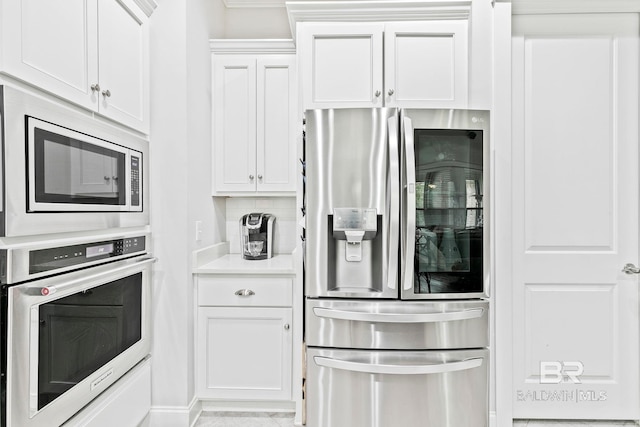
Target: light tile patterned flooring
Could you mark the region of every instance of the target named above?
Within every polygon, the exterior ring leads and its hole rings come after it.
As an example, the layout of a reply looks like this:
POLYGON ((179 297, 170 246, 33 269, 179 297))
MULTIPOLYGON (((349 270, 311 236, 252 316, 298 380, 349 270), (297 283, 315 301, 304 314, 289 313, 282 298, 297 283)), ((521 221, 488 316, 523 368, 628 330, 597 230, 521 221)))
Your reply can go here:
POLYGON ((194 427, 294 427, 294 413, 258 413, 236 412, 202 412, 194 427))
MULTIPOLYGON (((203 412, 194 427, 294 427, 293 419, 294 415, 290 413, 258 413, 236 412, 203 412)), ((598 421, 564 421, 542 420, 520 420, 514 422, 513 427, 638 427, 637 423, 629 421, 608 422, 598 421)))

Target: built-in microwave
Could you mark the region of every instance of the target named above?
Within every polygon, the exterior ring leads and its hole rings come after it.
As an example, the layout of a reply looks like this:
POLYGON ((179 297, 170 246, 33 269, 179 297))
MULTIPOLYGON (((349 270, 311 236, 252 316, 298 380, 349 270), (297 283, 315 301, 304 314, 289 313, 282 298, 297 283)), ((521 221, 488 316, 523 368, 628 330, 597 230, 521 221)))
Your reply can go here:
POLYGON ((82 111, 6 85, 0 87, 0 124, 2 140, 2 196, 0 236, 7 237, 103 230, 108 229, 144 226, 149 224, 145 193, 148 141, 139 134, 111 124, 82 111))

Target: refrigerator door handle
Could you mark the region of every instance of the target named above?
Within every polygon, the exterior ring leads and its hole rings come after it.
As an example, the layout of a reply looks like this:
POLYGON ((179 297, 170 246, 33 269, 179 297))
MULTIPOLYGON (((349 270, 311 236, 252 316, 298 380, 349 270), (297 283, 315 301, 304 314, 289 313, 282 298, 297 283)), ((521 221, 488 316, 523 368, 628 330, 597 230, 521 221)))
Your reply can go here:
POLYGON ((398 280, 398 258, 399 236, 399 218, 397 214, 400 210, 399 205, 400 172, 399 167, 399 153, 398 134, 397 117, 393 116, 388 119, 389 164, 390 185, 389 194, 390 209, 389 214, 389 233, 387 283, 388 289, 396 289, 398 280))
POLYGON ((458 311, 429 313, 377 313, 354 311, 341 310, 318 307, 314 307, 313 311, 316 316, 321 317, 339 320, 385 323, 424 323, 466 320, 480 318, 483 314, 484 308, 477 308, 458 311))
POLYGON ((405 116, 402 123, 403 127, 405 160, 405 171, 406 185, 404 190, 406 195, 405 212, 405 222, 406 226, 404 240, 405 243, 403 264, 403 290, 410 291, 413 287, 415 244, 416 220, 415 216, 416 212, 416 193, 415 160, 413 128, 411 119, 405 116))
POLYGON ((339 369, 348 371, 375 374, 390 374, 411 375, 434 374, 445 373, 466 370, 476 368, 483 364, 483 358, 475 358, 459 361, 445 363, 432 365, 405 365, 383 364, 373 364, 356 362, 331 358, 327 357, 316 356, 313 358, 316 365, 335 369, 339 369))

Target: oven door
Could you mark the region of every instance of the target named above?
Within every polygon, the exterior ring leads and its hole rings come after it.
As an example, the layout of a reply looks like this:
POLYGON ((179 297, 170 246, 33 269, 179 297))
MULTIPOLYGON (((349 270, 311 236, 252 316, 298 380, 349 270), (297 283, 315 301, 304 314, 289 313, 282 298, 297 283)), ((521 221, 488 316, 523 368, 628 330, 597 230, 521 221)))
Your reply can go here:
POLYGON ((7 376, 7 426, 42 427, 62 424, 144 358, 150 352, 150 304, 151 264, 154 258, 133 258, 11 287, 8 291, 7 376))
POLYGON ((29 183, 28 212, 88 211, 107 212, 134 212, 143 210, 140 196, 141 182, 142 153, 128 148, 31 117, 27 117, 28 141, 29 183))

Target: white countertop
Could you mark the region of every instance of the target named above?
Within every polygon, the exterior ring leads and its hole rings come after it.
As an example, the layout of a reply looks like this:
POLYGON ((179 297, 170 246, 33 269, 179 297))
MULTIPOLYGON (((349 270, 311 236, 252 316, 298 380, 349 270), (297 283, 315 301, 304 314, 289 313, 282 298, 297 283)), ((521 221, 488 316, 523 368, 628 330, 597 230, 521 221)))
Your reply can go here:
POLYGON ((267 275, 271 274, 280 275, 295 275, 293 255, 288 254, 278 254, 269 259, 261 260, 246 260, 242 258, 241 254, 233 254, 223 253, 224 249, 229 246, 216 245, 216 248, 213 247, 200 251, 200 255, 194 257, 194 274, 216 274, 227 275, 231 274, 260 275, 267 275))

